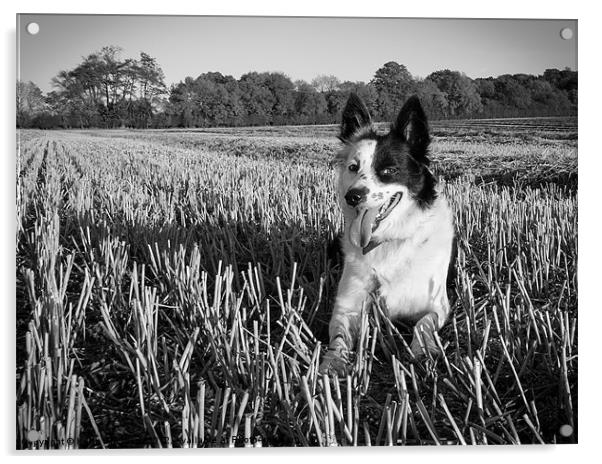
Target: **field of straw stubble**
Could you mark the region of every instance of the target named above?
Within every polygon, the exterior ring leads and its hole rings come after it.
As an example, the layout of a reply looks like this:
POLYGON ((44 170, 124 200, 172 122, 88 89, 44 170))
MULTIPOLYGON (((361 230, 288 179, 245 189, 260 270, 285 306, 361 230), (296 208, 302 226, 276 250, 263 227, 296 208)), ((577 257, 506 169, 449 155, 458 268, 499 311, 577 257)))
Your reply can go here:
POLYGON ((433 125, 432 159, 435 172, 445 178, 445 191, 455 211, 459 250, 453 295, 453 316, 438 336, 445 356, 416 363, 407 347, 412 328, 388 322, 378 302, 364 312, 360 340, 348 378, 326 378, 316 371, 327 341, 327 326, 342 262, 329 245, 342 228, 329 161, 338 147, 335 126, 148 131, 21 131, 19 135, 17 197, 17 348, 16 448, 81 448, 168 447, 569 443, 577 440, 577 138, 576 120, 544 119, 538 120, 441 122, 433 125))

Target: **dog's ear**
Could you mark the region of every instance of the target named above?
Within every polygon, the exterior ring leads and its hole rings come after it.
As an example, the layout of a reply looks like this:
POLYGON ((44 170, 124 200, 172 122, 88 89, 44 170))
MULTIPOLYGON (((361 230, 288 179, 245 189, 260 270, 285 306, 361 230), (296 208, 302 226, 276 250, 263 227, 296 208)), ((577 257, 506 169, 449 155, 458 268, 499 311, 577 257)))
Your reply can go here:
POLYGON ((342 114, 342 123, 341 123, 339 139, 343 142, 347 142, 358 129, 371 124, 371 118, 367 108, 363 102, 355 93, 351 93, 342 114))
POLYGON ((426 157, 426 150, 430 141, 427 119, 424 111, 417 96, 411 96, 403 106, 391 130, 399 136, 409 145, 411 154, 418 158, 426 157))

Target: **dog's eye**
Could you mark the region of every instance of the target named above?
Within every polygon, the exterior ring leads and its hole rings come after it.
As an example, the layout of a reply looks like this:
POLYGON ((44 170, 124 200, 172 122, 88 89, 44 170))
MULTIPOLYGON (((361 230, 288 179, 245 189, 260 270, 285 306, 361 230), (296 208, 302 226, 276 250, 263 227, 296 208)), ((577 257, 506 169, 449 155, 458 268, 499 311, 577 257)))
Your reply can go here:
POLYGON ((359 165, 355 164, 351 164, 353 165, 349 165, 348 169, 352 172, 357 172, 359 169, 359 165))
POLYGON ((397 173, 397 169, 392 167, 390 168, 385 168, 379 171, 382 176, 391 176, 396 174, 397 173))

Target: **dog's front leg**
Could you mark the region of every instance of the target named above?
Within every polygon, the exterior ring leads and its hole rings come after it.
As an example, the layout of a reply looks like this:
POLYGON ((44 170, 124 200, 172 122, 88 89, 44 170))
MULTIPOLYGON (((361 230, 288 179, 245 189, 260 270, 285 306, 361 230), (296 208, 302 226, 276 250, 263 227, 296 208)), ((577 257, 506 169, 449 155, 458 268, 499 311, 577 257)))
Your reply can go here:
POLYGON ((339 286, 331 320, 329 326, 329 348, 323 359, 319 369, 320 373, 332 373, 342 375, 346 373, 349 360, 349 351, 353 349, 357 338, 360 323, 362 306, 367 302, 370 289, 370 279, 364 280, 355 273, 350 272, 345 267, 339 286))
POLYGON ((433 301, 429 312, 420 319, 415 325, 414 330, 413 339, 411 345, 411 351, 416 358, 422 358, 428 354, 435 355, 440 354, 440 349, 435 339, 435 334, 443 325, 448 317, 450 310, 449 302, 444 290, 440 290, 437 300, 433 301))

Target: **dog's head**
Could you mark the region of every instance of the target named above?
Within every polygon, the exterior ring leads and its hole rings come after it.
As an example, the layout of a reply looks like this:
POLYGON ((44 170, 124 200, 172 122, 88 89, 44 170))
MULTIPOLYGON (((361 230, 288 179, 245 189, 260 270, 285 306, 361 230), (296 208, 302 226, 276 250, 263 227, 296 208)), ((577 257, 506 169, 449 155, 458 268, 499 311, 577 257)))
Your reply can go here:
POLYGON ((351 94, 343 112, 339 138, 344 144, 335 161, 338 166, 339 196, 352 244, 365 250, 370 245, 395 238, 395 229, 401 225, 412 209, 427 209, 436 198, 436 180, 427 167, 429 163, 427 152, 430 141, 426 117, 417 96, 407 100, 387 134, 378 134, 372 125, 368 109, 357 95, 351 94))

